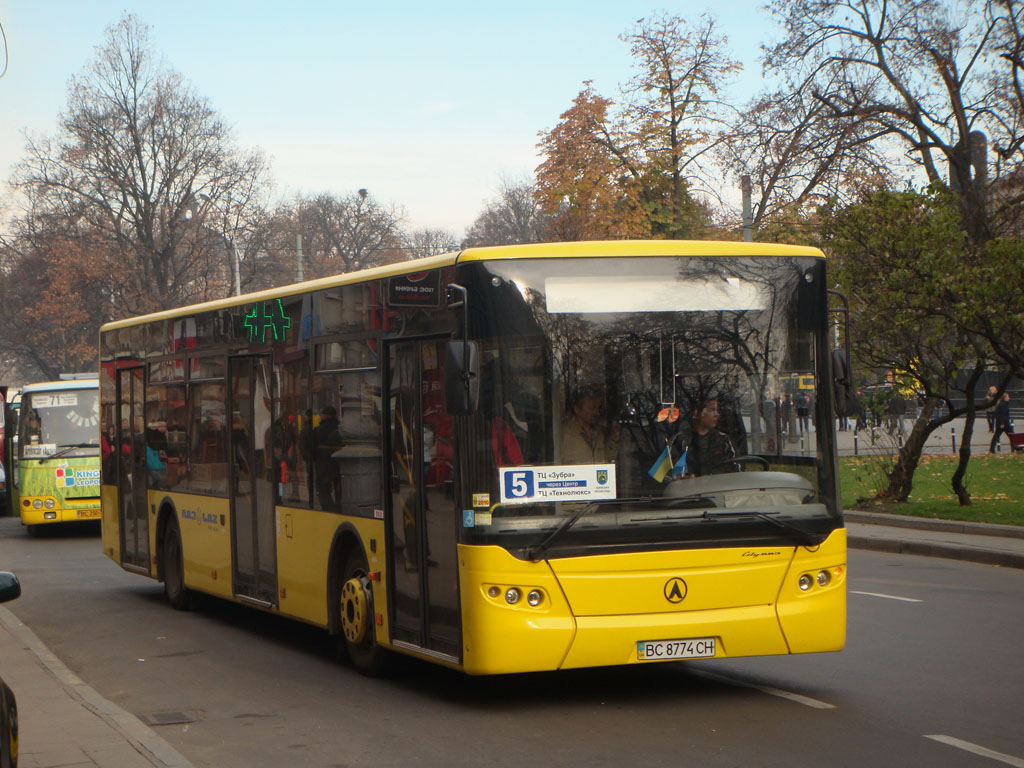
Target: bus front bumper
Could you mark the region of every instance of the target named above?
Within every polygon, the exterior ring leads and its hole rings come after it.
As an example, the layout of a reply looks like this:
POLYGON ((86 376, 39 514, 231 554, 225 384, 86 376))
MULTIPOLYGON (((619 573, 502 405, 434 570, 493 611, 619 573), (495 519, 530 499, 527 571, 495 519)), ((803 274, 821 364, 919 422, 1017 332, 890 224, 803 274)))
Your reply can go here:
POLYGON ((470 674, 492 674, 645 663, 687 658, 719 658, 833 651, 844 648, 846 630, 846 531, 840 528, 817 548, 793 547, 653 553, 531 563, 517 560, 500 548, 460 546, 461 584, 463 603, 463 670, 470 674), (534 607, 525 598, 533 591, 540 598, 534 607), (511 603, 505 596, 511 588, 517 591, 511 603), (813 580, 826 571, 824 586, 813 580))
POLYGON ((52 497, 25 497, 21 498, 20 515, 23 525, 38 525, 77 522, 92 520, 99 520, 101 516, 100 500, 97 498, 65 499, 62 504, 52 497), (45 503, 48 498, 52 501, 52 508, 47 508, 45 503), (34 502, 39 500, 41 505, 38 509, 34 502))

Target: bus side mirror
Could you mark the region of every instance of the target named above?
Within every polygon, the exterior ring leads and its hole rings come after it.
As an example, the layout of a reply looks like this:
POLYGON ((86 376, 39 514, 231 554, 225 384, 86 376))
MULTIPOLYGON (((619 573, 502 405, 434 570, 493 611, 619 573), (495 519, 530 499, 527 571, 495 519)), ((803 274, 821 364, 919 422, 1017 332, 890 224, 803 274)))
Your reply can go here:
POLYGON ((13 573, 5 572, 0 572, 0 603, 9 601, 15 599, 20 596, 21 592, 20 584, 17 578, 13 573))
MULTIPOLYGON (((830 313, 838 314, 843 323, 843 336, 845 340, 845 347, 833 349, 831 355, 833 402, 835 412, 838 417, 848 417, 857 415, 857 400, 854 388, 854 379, 850 357, 850 316, 849 303, 845 295, 834 289, 828 289, 826 293, 839 299, 842 303, 841 307, 830 309, 830 313)), ((836 331, 838 341, 839 330, 837 326, 836 331)))
POLYGON ((857 405, 852 373, 845 350, 835 349, 832 353, 832 371, 834 407, 837 417, 848 417, 857 415, 857 405))
POLYGON ((475 342, 462 340, 452 340, 447 343, 445 354, 444 382, 445 390, 445 403, 448 413, 454 415, 470 415, 476 412, 479 404, 480 375, 479 348, 475 342))

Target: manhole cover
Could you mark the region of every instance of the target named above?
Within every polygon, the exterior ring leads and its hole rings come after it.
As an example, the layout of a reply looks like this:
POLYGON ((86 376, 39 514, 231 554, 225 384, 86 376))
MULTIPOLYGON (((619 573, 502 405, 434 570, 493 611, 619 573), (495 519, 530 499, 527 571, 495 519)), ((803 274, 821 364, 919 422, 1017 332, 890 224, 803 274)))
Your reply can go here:
POLYGON ((198 721, 199 717, 197 713, 189 712, 175 711, 173 712, 164 712, 141 715, 140 720, 150 726, 161 726, 192 723, 198 721))

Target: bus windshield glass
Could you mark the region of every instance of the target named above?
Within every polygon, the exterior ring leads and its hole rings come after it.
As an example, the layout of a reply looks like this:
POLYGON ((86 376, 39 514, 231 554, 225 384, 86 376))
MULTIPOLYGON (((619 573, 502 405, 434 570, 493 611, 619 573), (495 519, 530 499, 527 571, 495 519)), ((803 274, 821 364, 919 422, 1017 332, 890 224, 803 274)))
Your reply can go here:
POLYGON ((470 316, 470 337, 480 346, 481 402, 463 438, 477 449, 464 451, 464 541, 498 544, 526 558, 636 549, 648 545, 685 547, 785 543, 814 545, 842 523, 835 501, 835 451, 830 387, 822 386, 829 372, 824 261, 814 257, 775 257, 503 260, 462 266, 460 276, 480 297, 470 316))
POLYGON ((70 458, 99 455, 99 413, 98 388, 85 389, 70 389, 26 392, 22 399, 19 423, 19 454, 25 459, 70 458))

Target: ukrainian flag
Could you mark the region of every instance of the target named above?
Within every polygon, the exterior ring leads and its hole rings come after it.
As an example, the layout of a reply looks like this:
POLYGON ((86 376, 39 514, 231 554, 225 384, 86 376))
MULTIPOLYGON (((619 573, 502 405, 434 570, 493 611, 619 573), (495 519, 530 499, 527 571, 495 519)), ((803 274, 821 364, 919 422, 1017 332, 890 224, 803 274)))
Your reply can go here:
POLYGON ((672 464, 669 446, 666 446, 655 462, 647 473, 658 482, 662 482, 668 473, 672 468, 672 464))

